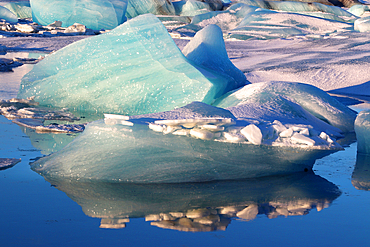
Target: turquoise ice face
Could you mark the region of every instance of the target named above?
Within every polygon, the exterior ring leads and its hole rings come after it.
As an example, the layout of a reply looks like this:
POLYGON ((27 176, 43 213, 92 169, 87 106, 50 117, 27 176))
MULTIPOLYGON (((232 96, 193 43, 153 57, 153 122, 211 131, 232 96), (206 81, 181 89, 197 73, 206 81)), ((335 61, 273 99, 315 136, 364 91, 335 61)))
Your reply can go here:
POLYGON ((210 103, 225 93, 245 84, 245 76, 243 81, 236 82, 233 76, 198 65, 186 58, 178 48, 164 26, 154 15, 147 14, 136 17, 107 33, 79 41, 68 46, 47 57, 36 65, 31 72, 23 78, 18 97, 23 98, 35 96, 35 100, 44 106, 61 107, 90 112, 116 113, 134 115, 171 110, 195 101, 210 103))
POLYGON ((75 23, 79 23, 84 25, 88 28, 96 30, 105 29, 112 29, 123 23, 126 19, 125 15, 127 7, 128 0, 85 0, 81 1, 73 0, 57 0, 53 1, 45 0, 30 0, 32 12, 32 17, 34 21, 42 25, 47 25, 52 23, 55 21, 62 21, 62 26, 67 27, 72 25, 75 23))

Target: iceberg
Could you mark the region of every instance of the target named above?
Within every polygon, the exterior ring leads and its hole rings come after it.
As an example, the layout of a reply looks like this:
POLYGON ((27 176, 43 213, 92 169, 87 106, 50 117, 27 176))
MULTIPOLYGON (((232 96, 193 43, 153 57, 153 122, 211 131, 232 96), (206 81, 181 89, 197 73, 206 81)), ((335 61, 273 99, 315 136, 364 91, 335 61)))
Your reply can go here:
POLYGON ((152 184, 148 185, 121 183, 111 183, 99 181, 68 179, 44 176, 46 180, 69 197, 79 205, 87 216, 101 219, 101 228, 121 228, 129 226, 130 219, 143 218, 153 226, 182 231, 205 231, 224 230, 230 224, 233 219, 252 220, 257 216, 265 215, 271 219, 280 216, 286 216, 305 215, 315 208, 320 211, 326 208, 342 194, 339 188, 325 179, 310 172, 300 172, 300 173, 278 176, 232 181, 221 181, 205 183, 165 184, 152 184), (247 218, 247 211, 253 208, 259 210, 247 218))
POLYGON ((17 16, 17 18, 23 19, 28 18, 32 18, 32 11, 29 2, 18 2, 14 3, 9 3, 3 6, 8 9, 12 12, 17 16))
POLYGON ((229 91, 246 84, 247 80, 239 81, 234 81, 235 71, 230 75, 201 66, 196 66, 184 56, 174 42, 161 22, 152 13, 136 17, 107 33, 76 42, 52 54, 36 64, 32 70, 23 77, 18 98, 26 98, 35 96, 34 100, 39 102, 41 106, 67 107, 75 111, 115 113, 130 115, 134 115, 171 110, 185 105, 194 101, 201 101, 209 103, 229 91))
POLYGON ((269 39, 274 38, 286 38, 292 36, 315 35, 325 35, 336 32, 353 31, 353 24, 347 23, 300 14, 285 12, 279 12, 268 10, 261 10, 249 13, 248 13, 236 28, 229 31, 229 37, 245 40, 251 38, 269 39))
POLYGON ((356 113, 352 110, 335 99, 320 89, 308 84, 287 82, 271 81, 272 82, 250 84, 245 86, 222 97, 215 102, 214 106, 228 109, 237 117, 255 117, 259 116, 260 120, 273 120, 281 116, 282 119, 290 119, 289 122, 299 123, 299 122, 316 126, 321 129, 324 128, 330 129, 335 132, 335 129, 345 132, 354 132, 354 122, 356 118, 356 113), (310 114, 305 113, 297 108, 298 105, 310 114), (317 119, 307 116, 312 114, 317 119), (331 125, 323 126, 326 122, 331 125))
MULTIPOLYGON (((107 115, 105 119, 89 123, 84 131, 70 143, 60 151, 40 159, 32 164, 32 168, 44 176, 53 177, 78 178, 107 181, 142 183, 167 183, 198 182, 259 177, 297 172, 312 169, 316 159, 323 157, 342 148, 327 136, 325 141, 316 137, 315 145, 307 145, 307 137, 295 138, 299 140, 286 146, 274 132, 274 129, 288 129, 281 123, 275 120, 273 124, 265 127, 271 132, 266 132, 261 126, 247 127, 254 123, 258 124, 256 120, 237 119, 230 111, 212 106, 199 102, 195 102, 186 106, 171 111, 126 117, 114 117, 107 115), (275 146, 268 143, 266 135, 281 143, 275 146), (263 143, 255 141, 258 136, 257 131, 264 132, 263 143), (235 136, 240 138, 229 138, 235 136)), ((307 126, 292 124, 291 128, 303 135, 309 136, 309 131, 314 132, 307 126)))
POLYGON ((365 110, 367 111, 361 111, 358 115, 355 121, 355 129, 357 140, 357 152, 363 154, 369 154, 370 152, 370 110, 365 110))
POLYGON ((150 13, 156 15, 175 15, 175 9, 171 1, 165 0, 135 0, 133 1, 128 1, 127 10, 126 14, 127 18, 133 18, 140 15, 150 13))
POLYGON ((30 0, 33 21, 45 26, 57 21, 62 21, 62 27, 68 27, 76 23, 82 24, 89 28, 94 30, 107 29, 113 29, 127 20, 125 16, 128 0, 86 0, 80 1, 72 0, 74 1, 66 0, 59 1, 41 0, 30 0))
POLYGON ((18 22, 18 19, 16 15, 8 9, 2 6, 0 6, 0 19, 4 19, 4 20, 9 22, 14 23, 18 22))

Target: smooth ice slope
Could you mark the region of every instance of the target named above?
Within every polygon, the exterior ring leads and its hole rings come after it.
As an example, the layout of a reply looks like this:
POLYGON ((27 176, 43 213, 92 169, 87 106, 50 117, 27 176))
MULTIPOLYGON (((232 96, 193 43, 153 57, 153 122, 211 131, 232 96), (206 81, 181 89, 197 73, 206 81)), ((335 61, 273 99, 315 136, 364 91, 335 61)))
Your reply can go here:
POLYGON ((194 62, 199 65, 227 74, 232 77, 233 77, 236 83, 235 87, 239 87, 245 85, 246 79, 245 75, 230 61, 227 54, 223 37, 222 30, 216 25, 212 24, 207 26, 196 34, 192 40, 186 45, 182 51, 185 56, 190 60, 194 62))
POLYGON ((175 9, 173 5, 172 6, 172 1, 164 0, 129 0, 128 3, 126 15, 129 18, 133 18, 139 15, 150 13, 156 15, 175 15, 175 9))
POLYGON ((370 154, 370 110, 365 110, 367 111, 361 111, 358 115, 355 122, 355 128, 357 140, 357 152, 360 153, 366 154, 370 154))
MULTIPOLYGON (((279 104, 283 104, 280 107, 284 112, 286 107, 291 108, 285 103, 275 103, 280 102, 289 101, 299 105, 316 117, 328 123, 344 132, 350 132, 354 130, 354 121, 356 117, 356 113, 333 98, 323 91, 311 85, 299 83, 283 82, 274 81, 272 82, 249 84, 244 87, 219 99, 214 105, 223 108, 229 108, 239 106, 246 104, 254 104, 262 106, 267 103, 275 104, 274 108, 279 110, 279 104)), ((263 110, 261 114, 265 114, 266 110, 263 110)), ((234 115, 239 116, 235 112, 234 115)), ((256 112, 259 110, 256 107, 256 112)))
POLYGON ((94 112, 117 113, 133 115, 164 111, 185 105, 194 101, 203 101, 209 104, 216 98, 231 90, 236 89, 235 85, 241 85, 230 76, 202 67, 196 68, 185 58, 172 39, 163 25, 154 15, 146 14, 133 19, 123 24, 110 32, 79 41, 68 46, 47 57, 34 66, 33 70, 24 76, 18 96, 24 98, 35 96, 35 100, 42 105, 57 107, 67 107, 71 109, 94 112))
POLYGON ((48 25, 56 21, 62 21, 62 27, 68 27, 76 23, 84 24, 88 28, 96 30, 105 29, 112 29, 123 23, 126 19, 125 14, 128 0, 61 0, 57 1, 49 0, 30 0, 32 12, 32 20, 42 25, 48 25))
POLYGON ((0 19, 3 19, 9 22, 14 22, 15 24, 18 20, 17 16, 8 9, 2 6, 0 6, 0 19))

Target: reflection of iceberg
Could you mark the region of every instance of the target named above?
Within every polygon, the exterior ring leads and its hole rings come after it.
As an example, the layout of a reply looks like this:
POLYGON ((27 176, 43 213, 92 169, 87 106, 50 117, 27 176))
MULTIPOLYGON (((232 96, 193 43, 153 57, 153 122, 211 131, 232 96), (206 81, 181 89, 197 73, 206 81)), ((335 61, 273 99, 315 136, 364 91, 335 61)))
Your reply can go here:
POLYGON ((57 1, 43 0, 30 0, 32 11, 32 20, 42 25, 48 25, 56 21, 62 21, 62 26, 67 27, 77 23, 83 24, 87 27, 95 30, 106 29, 112 29, 121 24, 126 20, 125 14, 128 0, 87 0, 81 1, 61 0, 57 1))
POLYGON ((362 154, 358 153, 357 155, 356 164, 352 176, 352 184, 356 189, 361 190, 370 190, 370 156, 367 154, 362 154))
POLYGON ((358 115, 355 121, 355 129, 357 140, 357 152, 359 153, 366 154, 370 154, 370 110, 365 110, 367 111, 361 111, 358 115))
POLYGON ((128 114, 132 115, 169 110, 182 106, 193 101, 203 101, 209 104, 216 98, 229 91, 246 84, 245 76, 243 81, 237 81, 230 75, 204 67, 196 66, 182 54, 162 24, 154 15, 146 14, 137 17, 125 23, 108 33, 79 41, 68 46, 47 57, 36 65, 31 72, 24 76, 18 98, 24 98, 35 96, 35 100, 42 105, 57 107, 67 107, 71 109, 94 112, 99 111, 128 114))
POLYGON ((160 227, 189 231, 201 231, 224 230, 232 218, 237 218, 245 220, 251 220, 258 214, 264 214, 271 218, 279 216, 302 215, 307 214, 310 210, 315 208, 319 211, 327 206, 340 195, 340 191, 335 185, 309 171, 289 175, 243 180, 205 183, 161 184, 142 185, 138 184, 116 183, 96 182, 83 180, 67 179, 44 176, 52 185, 64 192, 73 200, 79 204, 86 215, 103 219, 101 227, 122 228, 132 218, 145 217, 147 221, 154 221, 150 224, 160 227))

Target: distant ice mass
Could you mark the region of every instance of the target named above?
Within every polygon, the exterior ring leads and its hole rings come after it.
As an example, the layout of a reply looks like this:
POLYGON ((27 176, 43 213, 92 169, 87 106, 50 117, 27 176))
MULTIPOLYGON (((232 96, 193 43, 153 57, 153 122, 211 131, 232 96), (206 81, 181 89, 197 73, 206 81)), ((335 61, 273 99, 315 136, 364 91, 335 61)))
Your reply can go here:
POLYGON ((357 152, 359 153, 366 154, 370 154, 370 110, 365 110, 367 111, 361 111, 358 115, 355 122, 355 128, 357 140, 357 152))
POLYGON ((91 29, 97 30, 104 29, 112 29, 123 23, 126 19, 125 15, 127 7, 128 0, 86 0, 82 1, 74 0, 30 0, 33 21, 43 25, 48 25, 56 21, 62 21, 62 26, 67 27, 77 23, 82 24, 91 29))
MULTIPOLYGON (((218 38, 211 43, 219 50, 218 61, 213 63, 219 66, 214 69, 199 65, 185 57, 176 45, 161 22, 153 14, 145 14, 132 19, 113 30, 107 33, 82 40, 74 43, 50 55, 34 66, 33 70, 23 77, 18 97, 23 98, 35 96, 34 100, 38 102, 43 106, 62 107, 67 107, 73 110, 134 115, 171 110, 195 101, 210 103, 222 95, 248 83, 241 72, 237 73, 237 69, 233 67, 226 54, 222 37, 215 28, 208 34, 218 38), (220 65, 227 65, 225 71, 220 70, 220 65)), ((212 44, 207 44, 207 38, 200 36, 199 43, 191 45, 195 53, 197 44, 204 50, 212 44)), ((209 57, 197 60, 203 62, 209 60, 209 57)), ((212 51, 208 51, 207 56, 212 54, 212 51)))
POLYGON ((0 19, 4 19, 4 20, 9 22, 14 23, 18 22, 18 19, 16 15, 8 9, 2 6, 0 6, 0 19))
POLYGON ((140 15, 150 13, 156 15, 175 15, 175 9, 172 3, 172 1, 166 0, 129 0, 128 3, 126 15, 129 18, 133 18, 140 15))

